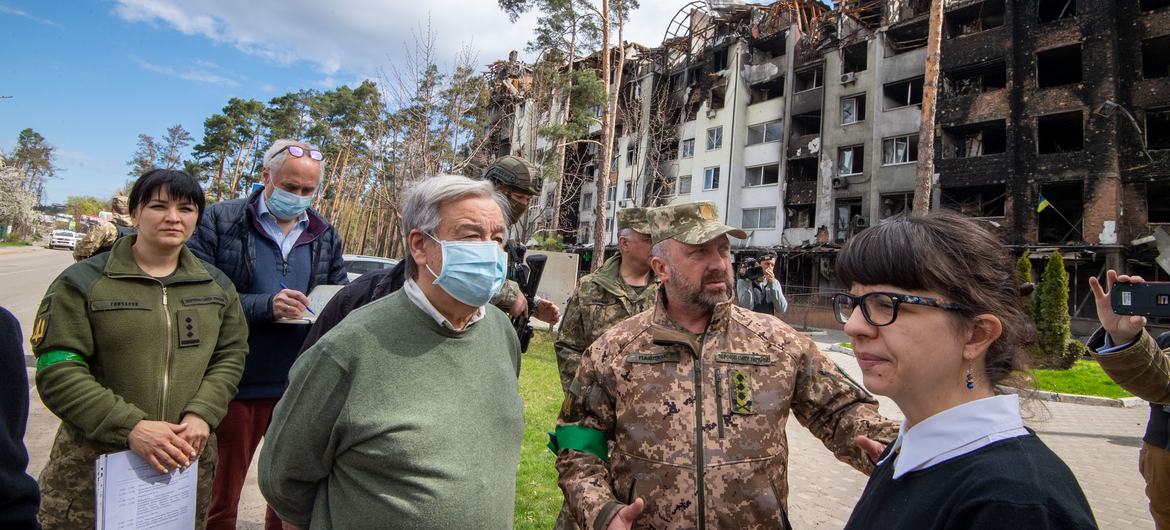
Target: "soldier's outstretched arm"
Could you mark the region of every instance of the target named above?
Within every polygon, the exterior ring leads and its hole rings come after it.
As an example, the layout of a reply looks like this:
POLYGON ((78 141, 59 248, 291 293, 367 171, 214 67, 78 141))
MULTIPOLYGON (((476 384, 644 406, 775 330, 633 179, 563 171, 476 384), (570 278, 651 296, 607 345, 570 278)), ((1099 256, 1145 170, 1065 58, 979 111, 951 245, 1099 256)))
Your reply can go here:
POLYGON ((558 486, 562 489, 568 509, 581 528, 604 528, 625 504, 618 501, 610 485, 608 465, 608 442, 612 440, 615 423, 615 410, 611 394, 603 383, 608 364, 605 360, 606 345, 602 339, 588 349, 582 357, 576 379, 571 385, 557 423, 556 436, 551 448, 557 453, 556 467, 559 474, 558 486))
POLYGON ((798 374, 792 408, 798 421, 816 435, 838 459, 867 474, 872 472, 874 463, 854 439, 858 436, 865 436, 880 443, 889 444, 897 437, 899 424, 880 415, 877 402, 873 397, 818 349, 810 339, 802 338, 802 346, 799 351, 801 368, 798 374))

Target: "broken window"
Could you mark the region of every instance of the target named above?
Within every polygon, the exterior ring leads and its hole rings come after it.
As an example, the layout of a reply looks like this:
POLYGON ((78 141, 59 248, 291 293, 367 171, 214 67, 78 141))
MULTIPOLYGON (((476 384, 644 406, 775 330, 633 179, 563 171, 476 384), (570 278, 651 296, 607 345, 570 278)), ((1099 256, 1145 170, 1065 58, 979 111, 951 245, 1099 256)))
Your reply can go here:
POLYGON ((1140 0, 1140 8, 1142 12, 1151 11, 1168 7, 1170 7, 1170 0, 1140 0))
POLYGON ((749 167, 745 169, 745 187, 769 185, 777 184, 779 175, 779 166, 775 164, 769 165, 753 167, 749 167))
POLYGON ((882 165, 891 165, 915 162, 918 160, 918 134, 909 135, 883 139, 882 165))
POLYGON ((1080 44, 1073 45, 1036 52, 1037 84, 1039 88, 1051 87, 1082 82, 1082 61, 1080 44))
POLYGON ((692 158, 694 154, 694 138, 691 138, 682 140, 680 147, 680 151, 679 156, 680 159, 692 158))
POLYGON ((747 229, 771 229, 776 227, 776 207, 766 207, 764 208, 757 208, 743 209, 742 214, 742 228, 747 229))
POLYGON ((1060 243, 1084 240, 1082 228, 1083 218, 1084 185, 1082 181, 1073 181, 1047 184, 1040 186, 1040 197, 1036 201, 1046 200, 1048 205, 1038 212, 1038 238, 1040 243, 1060 243))
POLYGON ((1037 21, 1042 24, 1066 18, 1076 17, 1077 11, 1077 4, 1076 0, 1037 0, 1037 21))
POLYGON ((712 62, 713 64, 712 71, 716 72, 724 70, 728 67, 728 48, 724 48, 714 53, 712 62))
POLYGON ((751 85, 750 99, 749 104, 757 103, 769 100, 783 96, 784 92, 784 85, 785 81, 784 77, 780 77, 767 81, 751 85))
POLYGON ((1170 195, 1170 182, 1151 182, 1146 184, 1147 190, 1146 196, 1147 214, 1147 222, 1163 224, 1170 223, 1170 200, 1166 200, 1170 195))
POLYGON ((1001 60, 996 62, 983 63, 947 71, 942 78, 942 91, 943 97, 954 97, 988 92, 1001 89, 1006 87, 1006 63, 1001 60))
POLYGON ((626 166, 633 166, 637 156, 637 150, 636 145, 632 140, 627 144, 626 155, 626 166))
POLYGON ((580 208, 587 211, 593 209, 593 193, 589 192, 582 194, 580 204, 580 208))
POLYGON ((842 64, 841 67, 842 74, 850 74, 865 71, 867 67, 868 44, 867 40, 859 43, 845 47, 840 50, 842 64))
POLYGON ((704 190, 711 190, 719 188, 720 174, 720 167, 709 167, 704 170, 704 190))
POLYGON ((943 128, 943 158, 968 158, 1002 153, 1006 151, 1006 126, 1003 120, 943 128))
POLYGON ((606 186, 607 190, 606 195, 607 201, 611 204, 606 208, 612 210, 612 204, 616 198, 616 190, 617 190, 616 186, 606 186))
POLYGON ((1145 112, 1147 145, 1149 149, 1170 149, 1170 108, 1165 108, 1161 109, 1152 109, 1145 112))
POLYGON ((1142 40, 1142 65, 1143 77, 1146 79, 1152 79, 1170 76, 1170 35, 1142 40))
POLYGON ((1075 111, 1037 117, 1037 146, 1039 154, 1059 153, 1082 150, 1084 145, 1083 132, 1083 115, 1081 111, 1075 111))
POLYGON ((929 27, 927 19, 895 27, 891 26, 886 33, 887 37, 886 41, 890 52, 887 56, 901 54, 925 46, 928 36, 929 27))
POLYGON ((865 93, 844 98, 841 101, 841 124, 846 125, 866 120, 866 98, 865 93))
POLYGON ((843 242, 852 234, 855 228, 863 228, 866 223, 862 214, 862 198, 845 198, 836 200, 835 212, 836 238, 836 242, 843 242))
POLYGON ((783 129, 781 120, 777 120, 770 122, 749 126, 747 133, 747 145, 753 145, 763 143, 778 141, 781 139, 783 129))
POLYGON ((796 73, 795 85, 794 89, 797 93, 814 89, 823 86, 823 64, 814 68, 807 69, 796 73))
POLYGON ((723 126, 716 127, 707 129, 706 140, 706 150, 716 150, 721 149, 722 143, 722 138, 723 126))
POLYGON ((942 208, 950 209, 971 217, 1005 217, 1006 205, 1006 185, 1002 184, 945 188, 941 188, 940 201, 942 208))
POLYGON ((691 184, 692 178, 690 174, 679 176, 677 180, 677 194, 682 195, 691 193, 691 184))
POLYGON ((679 72, 674 74, 670 76, 669 83, 669 90, 672 92, 678 90, 683 87, 683 73, 679 72))
POLYGON ((889 110, 914 105, 918 105, 922 104, 924 81, 922 77, 887 84, 883 87, 884 105, 884 110, 889 110))
POLYGON ((812 228, 815 221, 815 204, 788 204, 785 208, 786 217, 785 228, 812 228))
POLYGON ((894 219, 903 218, 909 216, 912 209, 913 192, 886 194, 881 195, 880 219, 894 219))
POLYGON ((633 182, 627 179, 624 183, 623 195, 623 199, 628 199, 632 198, 633 194, 633 182))
POLYGON ((802 136, 812 135, 816 135, 820 133, 821 125, 821 114, 818 112, 794 115, 792 121, 792 138, 795 139, 802 136))
POLYGON ((815 182, 817 179, 817 158, 809 157, 788 162, 786 178, 789 183, 798 182, 815 182))
POLYGON ((1003 26, 1005 8, 1003 0, 988 0, 945 13, 944 17, 946 37, 953 38, 976 33, 1003 26))
POLYGON ((698 65, 688 70, 687 75, 687 85, 692 86, 699 83, 703 75, 703 69, 702 65, 698 65))
POLYGON ((864 148, 861 144, 855 146, 843 147, 839 148, 838 163, 838 175, 842 176, 859 174, 863 172, 864 164, 864 148))

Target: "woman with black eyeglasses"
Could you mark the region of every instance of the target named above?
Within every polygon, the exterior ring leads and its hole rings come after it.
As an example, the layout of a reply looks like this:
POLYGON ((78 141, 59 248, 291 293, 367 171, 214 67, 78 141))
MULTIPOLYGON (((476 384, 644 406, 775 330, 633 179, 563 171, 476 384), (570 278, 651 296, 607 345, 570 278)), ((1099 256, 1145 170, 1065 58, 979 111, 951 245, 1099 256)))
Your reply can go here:
POLYGON ((1015 283, 1011 261, 1002 242, 978 222, 954 213, 939 212, 878 225, 851 238, 837 258, 837 273, 850 292, 834 295, 834 311, 850 336, 865 386, 872 392, 892 398, 906 416, 899 436, 884 452, 848 522, 846 529, 1074 529, 1097 528, 1082 490, 1068 467, 1022 422, 1017 395, 996 395, 995 386, 1026 369, 1026 347, 1035 333, 1021 311, 1021 293, 1032 289, 1015 283))

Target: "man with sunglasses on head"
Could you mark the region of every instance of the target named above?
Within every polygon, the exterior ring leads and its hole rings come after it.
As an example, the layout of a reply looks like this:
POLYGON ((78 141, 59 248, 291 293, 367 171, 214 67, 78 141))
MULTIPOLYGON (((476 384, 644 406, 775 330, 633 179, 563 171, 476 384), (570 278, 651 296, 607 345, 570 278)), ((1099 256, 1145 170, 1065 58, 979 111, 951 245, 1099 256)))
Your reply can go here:
MULTIPOLYGON (((347 284, 341 239, 332 226, 309 207, 325 172, 323 153, 307 143, 283 139, 275 141, 264 154, 261 180, 263 187, 252 192, 248 197, 220 202, 208 207, 189 246, 195 255, 220 269, 234 282, 249 325, 249 351, 237 394, 217 430, 220 459, 214 479, 208 529, 234 529, 241 488, 256 449, 269 423, 274 407, 287 388, 288 373, 309 330, 308 325, 278 323, 283 319, 300 319, 310 307, 307 295, 317 285, 347 284)), ((281 521, 270 508, 265 516, 265 529, 281 528, 281 521)))
POLYGON ((897 436, 897 424, 880 416, 875 399, 836 367, 811 341, 780 320, 734 304, 729 235, 744 240, 746 232, 721 223, 714 202, 699 202, 660 207, 650 212, 651 269, 661 283, 655 306, 608 329, 584 354, 565 401, 550 448, 556 451, 560 485, 570 511, 581 528, 601 529, 656 528, 791 528, 787 514, 787 481, 788 447, 784 428, 791 413, 842 461, 865 473, 872 471, 874 458, 897 436))

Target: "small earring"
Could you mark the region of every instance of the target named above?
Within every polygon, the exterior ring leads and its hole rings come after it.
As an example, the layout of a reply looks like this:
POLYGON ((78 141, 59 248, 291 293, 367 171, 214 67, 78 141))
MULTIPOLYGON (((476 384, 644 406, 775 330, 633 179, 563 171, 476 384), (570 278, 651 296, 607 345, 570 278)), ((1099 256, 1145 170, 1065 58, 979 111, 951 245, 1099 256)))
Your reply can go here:
POLYGON ((973 369, 969 367, 967 371, 966 380, 966 386, 968 390, 974 389, 974 380, 973 369))

